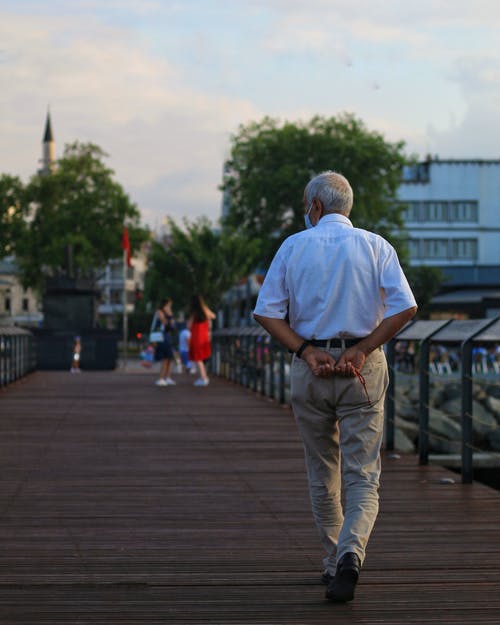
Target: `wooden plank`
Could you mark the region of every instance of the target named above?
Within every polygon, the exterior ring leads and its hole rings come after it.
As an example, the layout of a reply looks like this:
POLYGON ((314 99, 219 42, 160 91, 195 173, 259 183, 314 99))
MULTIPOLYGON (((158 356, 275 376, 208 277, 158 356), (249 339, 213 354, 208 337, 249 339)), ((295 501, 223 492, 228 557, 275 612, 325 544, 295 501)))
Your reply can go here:
POLYGON ((191 376, 179 375, 177 387, 156 388, 152 374, 39 372, 0 392, 0 623, 33 625, 80 624, 263 624, 312 625, 335 622, 373 625, 382 623, 499 624, 500 602, 500 493, 479 484, 463 487, 455 474, 436 466, 418 467, 416 457, 384 458, 380 512, 354 603, 341 607, 324 601, 324 589, 319 580, 322 555, 310 511, 301 446, 290 410, 223 380, 214 379, 208 388, 193 388, 191 376), (452 476, 456 483, 441 482, 452 476))

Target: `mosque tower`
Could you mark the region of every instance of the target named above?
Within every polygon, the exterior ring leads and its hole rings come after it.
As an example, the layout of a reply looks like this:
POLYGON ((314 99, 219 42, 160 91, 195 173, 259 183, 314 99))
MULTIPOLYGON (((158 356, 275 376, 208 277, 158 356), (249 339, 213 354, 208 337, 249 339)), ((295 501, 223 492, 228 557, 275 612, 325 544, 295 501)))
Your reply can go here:
POLYGON ((45 129, 42 145, 43 145, 41 161, 42 165, 39 171, 39 175, 48 175, 55 169, 55 143, 52 131, 50 115, 50 110, 47 114, 45 129))

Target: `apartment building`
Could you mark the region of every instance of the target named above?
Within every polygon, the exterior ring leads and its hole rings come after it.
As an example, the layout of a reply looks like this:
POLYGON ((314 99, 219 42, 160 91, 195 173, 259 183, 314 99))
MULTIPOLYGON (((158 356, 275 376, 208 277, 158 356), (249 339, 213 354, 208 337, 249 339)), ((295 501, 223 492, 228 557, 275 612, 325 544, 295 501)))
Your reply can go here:
POLYGON ((500 160, 443 160, 429 159, 405 170, 397 196, 405 208, 404 217, 409 235, 409 249, 411 265, 429 265, 441 268, 446 278, 443 292, 433 299, 433 309, 452 313, 462 310, 466 316, 483 316, 493 317, 500 314, 500 160))
POLYGON ((127 267, 124 276, 123 259, 113 259, 109 261, 97 280, 97 288, 99 292, 99 299, 97 312, 102 325, 109 328, 115 327, 118 319, 123 313, 124 277, 126 288, 126 308, 129 315, 134 311, 138 296, 144 289, 144 283, 147 266, 148 245, 144 244, 141 249, 134 254, 131 267, 127 267))

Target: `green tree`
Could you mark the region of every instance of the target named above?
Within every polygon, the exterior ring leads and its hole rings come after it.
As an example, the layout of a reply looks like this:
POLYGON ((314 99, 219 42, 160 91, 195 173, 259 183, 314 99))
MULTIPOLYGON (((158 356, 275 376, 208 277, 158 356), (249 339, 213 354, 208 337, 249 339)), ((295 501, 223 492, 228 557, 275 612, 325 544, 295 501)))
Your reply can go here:
POLYGON ((26 208, 24 199, 25 195, 25 189, 23 184, 18 177, 5 174, 0 175, 0 258, 12 253, 16 251, 16 248, 23 239, 26 228, 25 215, 26 208))
POLYGON ((183 220, 184 228, 179 227, 174 221, 170 220, 170 236, 167 246, 154 241, 149 259, 145 288, 145 301, 155 307, 163 297, 172 297, 176 310, 188 308, 192 295, 198 293, 202 294, 210 307, 218 308, 222 295, 239 279, 246 276, 255 265, 260 255, 259 243, 240 234, 217 230, 207 218, 201 218, 193 222, 183 220))
POLYGON ((76 142, 65 147, 64 156, 58 160, 56 170, 49 175, 33 176, 26 189, 25 200, 29 205, 32 218, 28 226, 22 249, 17 250, 25 284, 40 288, 45 277, 55 274, 66 266, 67 249, 71 249, 75 274, 93 278, 97 276, 96 271, 103 268, 110 259, 120 257, 123 227, 126 222, 133 248, 146 238, 147 233, 140 225, 140 214, 137 208, 131 201, 120 184, 113 179, 114 172, 104 164, 103 159, 107 156, 101 148, 91 143, 85 144, 76 142))
POLYGON ((404 256, 404 245, 400 237, 402 226, 401 207, 396 200, 396 192, 401 180, 402 167, 408 160, 403 153, 404 142, 390 143, 379 133, 367 130, 362 121, 347 113, 336 118, 315 117, 307 123, 284 123, 268 118, 242 126, 232 140, 231 154, 225 165, 225 174, 221 188, 229 199, 229 212, 224 221, 224 226, 263 240, 264 260, 268 261, 286 236, 303 228, 303 191, 306 184, 314 174, 331 169, 343 174, 350 180, 354 193, 353 223, 358 227, 376 231, 396 245, 404 256))

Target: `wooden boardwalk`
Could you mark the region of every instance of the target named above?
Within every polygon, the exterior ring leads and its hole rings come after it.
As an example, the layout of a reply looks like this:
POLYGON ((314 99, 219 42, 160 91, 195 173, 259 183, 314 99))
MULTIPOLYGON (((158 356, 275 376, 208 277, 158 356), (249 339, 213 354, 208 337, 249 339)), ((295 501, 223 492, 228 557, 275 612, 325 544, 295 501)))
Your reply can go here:
POLYGON ((380 512, 354 602, 343 606, 324 601, 324 588, 319 581, 322 555, 309 507, 301 447, 290 411, 235 385, 215 378, 208 388, 192 388, 192 377, 179 375, 177 387, 155 388, 153 374, 38 372, 0 392, 0 625, 117 624, 219 625, 414 624, 500 624, 500 493, 479 484, 441 483, 457 476, 439 467, 418 468, 416 458, 385 458, 380 512))

